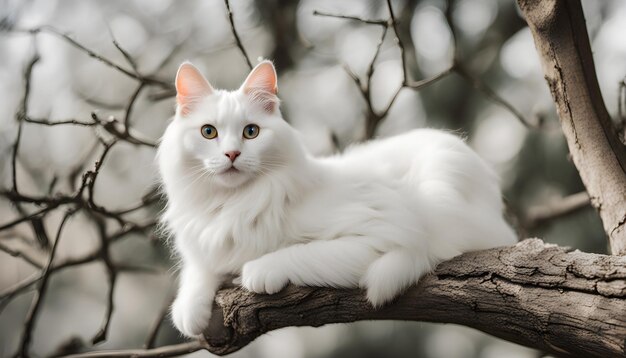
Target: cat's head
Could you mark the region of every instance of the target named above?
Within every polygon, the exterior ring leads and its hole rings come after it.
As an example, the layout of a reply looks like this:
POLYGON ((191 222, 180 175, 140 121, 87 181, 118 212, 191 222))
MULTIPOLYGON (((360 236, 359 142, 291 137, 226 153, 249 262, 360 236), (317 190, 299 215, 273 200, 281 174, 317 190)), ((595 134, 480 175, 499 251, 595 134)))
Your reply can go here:
POLYGON ((168 145, 177 151, 185 160, 193 162, 188 167, 191 172, 180 174, 192 176, 201 176, 212 183, 228 188, 236 188, 262 175, 270 175, 275 171, 285 167, 293 154, 293 133, 290 126, 283 120, 278 107, 279 103, 277 96, 277 77, 273 64, 269 61, 263 61, 252 70, 240 88, 234 91, 217 90, 211 85, 195 66, 187 62, 181 65, 176 76, 177 108, 174 120, 168 128, 160 151, 168 151, 163 146, 168 145))

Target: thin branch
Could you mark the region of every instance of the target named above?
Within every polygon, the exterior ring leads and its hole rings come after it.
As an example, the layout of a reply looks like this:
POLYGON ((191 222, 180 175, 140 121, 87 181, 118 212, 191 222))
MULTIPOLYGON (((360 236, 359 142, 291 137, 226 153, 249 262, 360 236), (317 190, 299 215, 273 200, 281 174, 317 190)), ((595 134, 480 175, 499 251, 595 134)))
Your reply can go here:
POLYGON ((25 292, 32 287, 35 283, 39 281, 41 277, 40 274, 33 274, 28 278, 10 287, 1 293, 0 294, 0 313, 4 312, 3 311, 12 299, 25 292))
POLYGON ((393 29, 394 34, 396 43, 400 50, 400 55, 401 59, 403 76, 403 80, 402 85, 408 84, 409 80, 406 64, 405 48, 403 43, 399 37, 399 33, 397 27, 397 22, 395 18, 392 5, 391 0, 387 0, 387 8, 390 16, 389 23, 393 29))
POLYGON ((111 37, 113 44, 116 48, 122 55, 128 63, 132 68, 136 75, 137 73, 138 75, 138 66, 136 62, 128 52, 124 49, 121 46, 116 40, 112 30, 108 23, 106 23, 109 35, 111 37))
POLYGON ((0 231, 10 228, 19 224, 33 219, 49 211, 54 209, 60 205, 48 205, 48 206, 33 213, 26 216, 23 216, 13 220, 7 223, 0 225, 0 231))
POLYGON ((389 16, 389 20, 369 20, 354 16, 331 14, 318 11, 313 11, 314 15, 350 20, 372 25, 382 26, 386 29, 393 28, 394 38, 400 52, 403 81, 393 95, 387 106, 381 111, 374 110, 370 87, 374 62, 379 53, 382 41, 378 43, 374 59, 370 64, 364 81, 351 71, 348 66, 343 66, 358 87, 361 94, 365 101, 367 108, 365 128, 365 139, 371 139, 375 134, 380 124, 384 121, 402 90, 408 88, 419 90, 444 78, 454 72, 457 73, 477 90, 483 93, 490 99, 509 111, 527 127, 532 127, 521 113, 512 105, 501 97, 479 79, 474 76, 461 66, 459 60, 456 30, 452 21, 453 0, 449 1, 446 10, 446 16, 453 39, 453 50, 454 54, 452 63, 449 68, 432 77, 417 81, 411 81, 407 68, 406 50, 404 44, 400 38, 398 28, 398 23, 390 0, 386 1, 389 16))
POLYGON ((100 123, 96 121, 86 122, 81 121, 73 119, 63 120, 51 121, 48 119, 36 119, 25 116, 24 121, 29 123, 36 124, 51 126, 64 125, 74 125, 91 127, 99 125, 100 123))
POLYGON ((313 13, 313 15, 325 17, 329 17, 343 19, 351 20, 367 24, 377 25, 387 27, 389 23, 387 20, 381 20, 365 19, 355 16, 345 15, 333 14, 315 10, 313 13))
POLYGON ((38 313, 42 305, 47 290, 53 261, 56 255, 57 249, 61 240, 61 234, 65 225, 68 220, 77 210, 73 209, 66 212, 58 228, 56 236, 49 258, 43 271, 40 276, 39 285, 28 313, 25 320, 23 333, 19 347, 19 355, 22 357, 28 357, 28 351, 32 337, 32 333, 38 313))
POLYGON ((518 119, 520 123, 527 128, 531 128, 536 126, 527 121, 525 117, 512 105, 507 101, 500 96, 493 90, 482 81, 469 72, 463 67, 459 63, 455 68, 455 72, 463 78, 473 87, 477 90, 481 92, 489 99, 495 103, 500 105, 506 109, 518 119))
POLYGON ((133 93, 131 96, 129 101, 126 107, 125 114, 123 122, 124 128, 124 133, 128 134, 130 130, 130 120, 133 108, 138 97, 142 90, 144 89, 145 85, 144 83, 140 83, 137 88, 133 93))
POLYGON ((224 0, 227 12, 229 23, 230 21, 231 30, 235 40, 236 44, 243 56, 250 70, 254 68, 245 49, 236 30, 234 22, 233 13, 231 10, 230 0, 224 0))
POLYGON ((158 315, 150 329, 144 344, 144 349, 150 349, 154 348, 156 341, 157 336, 162 325, 165 319, 167 318, 171 304, 173 303, 174 297, 171 297, 165 301, 158 315))
MULTIPOLYGON (((69 258, 55 264, 49 269, 50 274, 56 273, 67 268, 78 266, 94 262, 101 259, 101 250, 99 248, 82 256, 69 258)), ((18 295, 24 293, 41 279, 40 275, 35 275, 0 293, 0 312, 9 301, 18 295)), ((155 220, 144 224, 128 224, 118 231, 112 234, 108 239, 111 244, 122 240, 132 233, 145 232, 143 231, 153 228, 156 224, 155 220)), ((114 266, 120 266, 119 264, 114 266)))
POLYGON ((171 83, 148 76, 143 76, 127 69, 117 64, 83 45, 68 35, 51 26, 43 26, 28 30, 14 30, 34 34, 42 32, 52 34, 64 40, 71 45, 95 59, 129 77, 149 85, 157 85, 163 88, 172 88, 173 86, 171 83))
POLYGON ((524 228, 531 229, 550 221, 567 215, 589 206, 591 204, 588 192, 584 191, 567 196, 543 205, 534 206, 529 209, 526 215, 524 228))
POLYGON ((63 358, 157 358, 174 357, 202 350, 206 350, 208 347, 205 341, 201 340, 194 340, 194 341, 151 349, 112 350, 108 350, 91 352, 69 355, 63 358))
POLYGON ((415 90, 420 90, 430 85, 435 83, 444 78, 450 74, 455 71, 454 65, 447 69, 433 76, 432 77, 409 83, 405 85, 401 85, 392 97, 392 98, 388 104, 385 108, 380 114, 381 117, 386 117, 397 98, 402 89, 409 88, 415 90))
POLYGON ((0 251, 2 251, 14 257, 23 259, 24 261, 37 268, 41 269, 43 266, 35 257, 28 253, 23 251, 13 249, 5 245, 1 242, 0 243, 0 251))
POLYGON ((97 227, 100 241, 100 258, 104 264, 107 272, 108 284, 107 305, 104 319, 99 330, 92 339, 92 344, 97 344, 106 341, 111 319, 114 309, 114 298, 115 286, 117 275, 117 271, 110 257, 109 250, 109 241, 107 238, 105 221, 92 214, 88 217, 90 217, 97 227))

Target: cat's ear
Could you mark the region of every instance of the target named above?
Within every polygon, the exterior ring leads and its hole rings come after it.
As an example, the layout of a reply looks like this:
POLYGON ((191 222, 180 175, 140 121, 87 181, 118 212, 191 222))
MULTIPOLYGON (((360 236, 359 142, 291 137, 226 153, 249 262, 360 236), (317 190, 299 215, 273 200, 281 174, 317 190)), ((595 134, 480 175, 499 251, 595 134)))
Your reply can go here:
POLYGON ((197 68, 189 62, 184 62, 179 68, 176 76, 175 87, 176 85, 177 96, 176 96, 179 113, 184 116, 190 113, 196 103, 203 98, 212 94, 214 90, 210 84, 197 68))
POLYGON ((264 110, 270 113, 274 111, 278 105, 277 90, 277 75, 274 67, 271 61, 265 60, 260 63, 251 71, 241 88, 243 92, 249 96, 253 102, 256 102, 260 104, 264 110))

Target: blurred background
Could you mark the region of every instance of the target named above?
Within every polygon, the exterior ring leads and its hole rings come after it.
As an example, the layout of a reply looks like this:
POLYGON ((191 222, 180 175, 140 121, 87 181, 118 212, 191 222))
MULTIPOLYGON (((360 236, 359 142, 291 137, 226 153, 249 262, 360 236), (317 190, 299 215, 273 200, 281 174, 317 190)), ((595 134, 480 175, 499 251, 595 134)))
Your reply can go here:
MULTIPOLYGON (((18 130, 17 116, 25 90, 24 71, 36 52, 41 59, 33 66, 26 115, 35 120, 92 122, 97 117, 99 125, 46 125, 23 122, 16 166, 19 193, 29 197, 70 196, 81 184, 81 173, 92 168, 104 145, 123 121, 132 129, 126 139, 119 140, 103 160, 91 198, 99 206, 124 218, 104 215, 96 218, 81 210, 66 222, 54 263, 96 257, 54 272, 34 323, 30 351, 35 357, 96 349, 141 348, 174 294, 176 270, 165 240, 152 228, 163 203, 153 194, 157 179, 153 147, 173 115, 174 105, 171 88, 178 64, 188 59, 202 70, 216 88, 235 89, 250 69, 235 42, 223 0, 134 0, 130 1, 60 0, 0 0, 0 190, 0 226, 42 208, 27 202, 15 206, 7 194, 12 188, 12 153, 18 130), (110 268, 100 254, 102 236, 120 235, 105 248, 116 269, 112 316, 106 342, 91 344, 106 315, 110 268), (105 60, 89 56, 87 48, 105 60), (39 34, 28 32, 46 25, 39 34), (114 63, 132 75, 111 67, 114 63)), ((560 203, 561 199, 584 190, 568 152, 530 33, 514 0, 455 0, 449 12, 447 1, 427 0, 392 1, 406 53, 408 76, 415 80, 430 78, 449 68, 455 54, 465 70, 518 111, 533 128, 527 128, 507 107, 495 102, 465 78, 453 72, 420 91, 402 90, 374 134, 382 137, 419 127, 446 128, 465 135, 473 148, 499 171, 511 219, 524 237, 540 237, 546 241, 598 253, 606 252, 606 239, 596 212, 583 202, 575 212, 552 220, 534 220, 532 214, 560 203)), ((370 103, 375 113, 383 113, 403 80, 401 55, 390 28, 374 64, 368 105, 349 71, 364 80, 381 38, 382 27, 351 20, 313 15, 315 11, 373 19, 389 19, 385 1, 279 0, 231 0, 235 27, 253 64, 260 58, 274 59, 279 75, 279 93, 285 118, 302 132, 308 146, 316 155, 329 155, 365 138, 370 103)), ((541 353, 500 340, 465 327, 412 322, 363 322, 314 328, 291 328, 269 333, 232 357, 538 357, 541 353)), ((14 291, 40 273, 65 212, 63 204, 43 216, 0 230, 0 357, 10 356, 17 351, 36 284, 14 291)), ((584 0, 583 4, 601 88, 610 114, 618 118, 618 85, 626 74, 626 2, 584 0)), ((158 346, 182 342, 166 316, 152 343, 158 346)), ((211 356, 199 351, 192 356, 211 356)))

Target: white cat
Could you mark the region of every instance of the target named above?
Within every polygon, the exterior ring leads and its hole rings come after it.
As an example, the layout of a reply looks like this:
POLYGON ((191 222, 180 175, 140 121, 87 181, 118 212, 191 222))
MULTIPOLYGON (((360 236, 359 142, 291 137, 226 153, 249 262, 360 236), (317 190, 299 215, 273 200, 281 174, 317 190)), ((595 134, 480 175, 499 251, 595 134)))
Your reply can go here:
POLYGON ((162 219, 166 227, 175 237, 175 248, 182 260, 180 288, 172 309, 173 324, 186 336, 199 335, 208 324, 215 292, 228 274, 241 274, 243 288, 259 293, 275 293, 288 284, 339 287, 361 287, 367 290, 367 299, 376 307, 391 300, 440 262, 466 251, 513 244, 517 238, 502 217, 503 204, 496 175, 462 140, 452 134, 430 129, 414 130, 398 136, 354 146, 341 155, 328 158, 313 158, 304 148, 298 134, 281 116, 277 96, 277 78, 272 62, 263 61, 253 70, 240 88, 231 92, 214 89, 193 65, 184 62, 179 69, 176 80, 178 106, 175 118, 164 133, 157 156, 168 204, 162 219))

